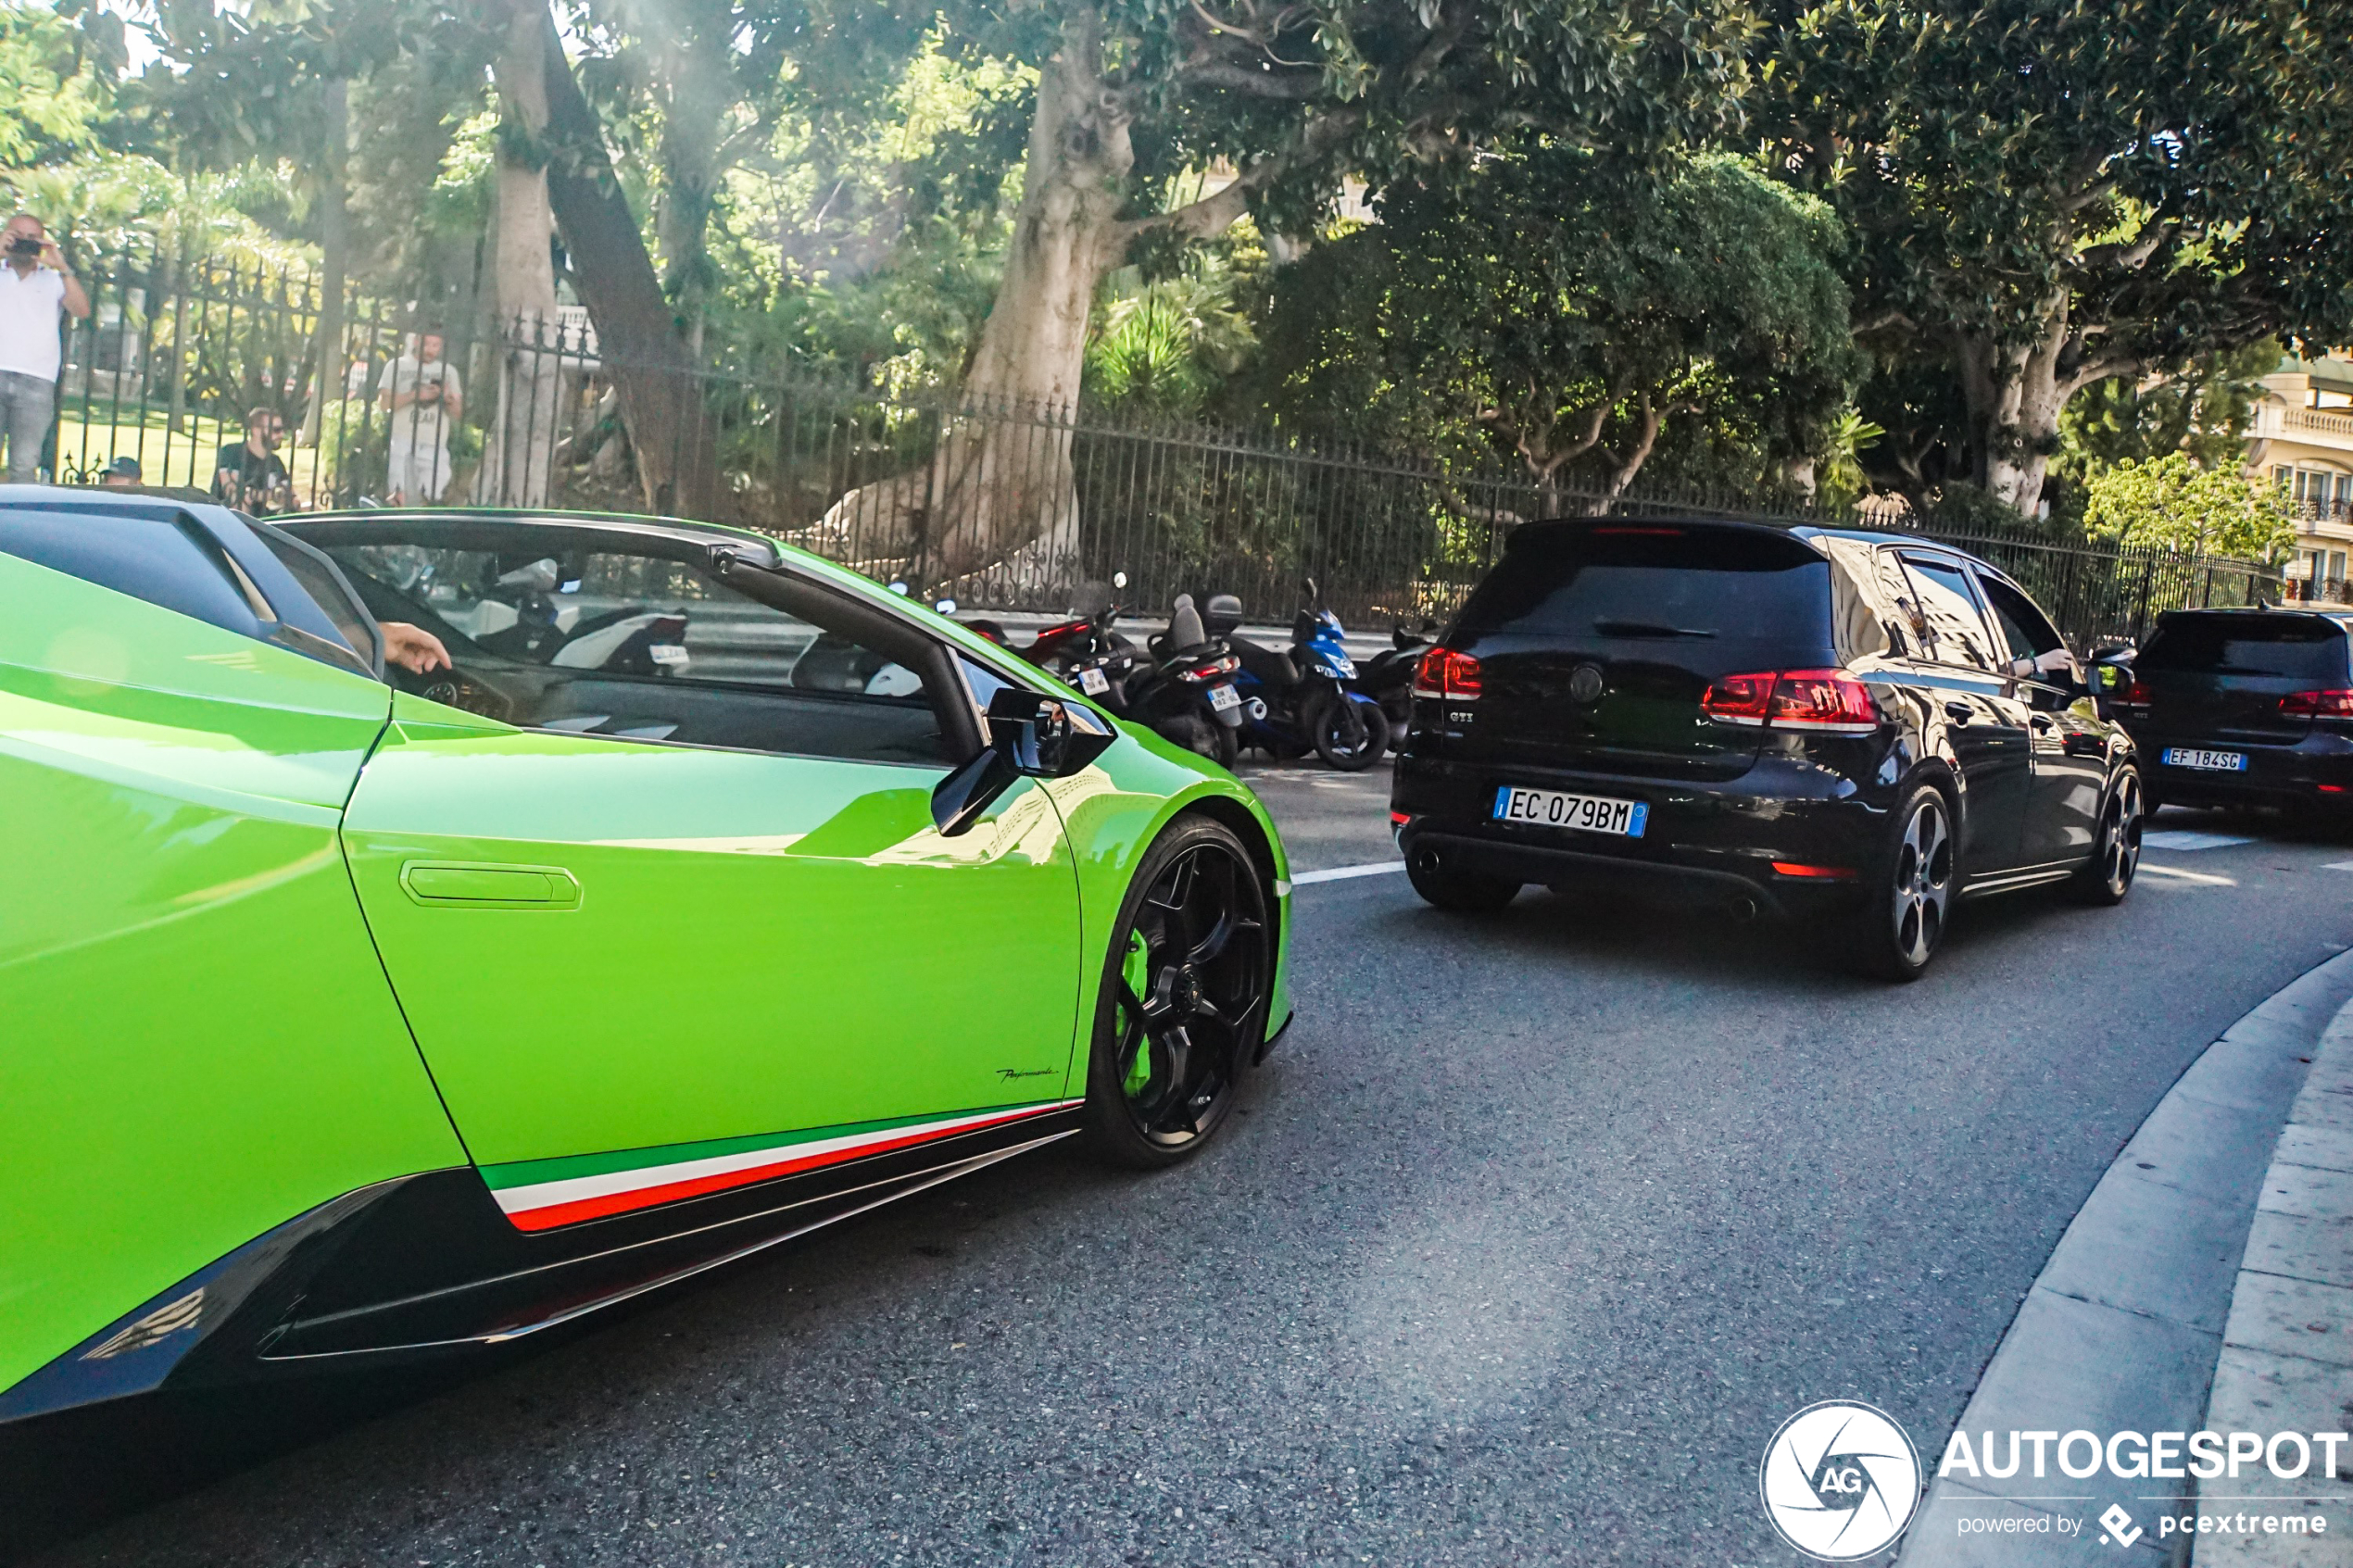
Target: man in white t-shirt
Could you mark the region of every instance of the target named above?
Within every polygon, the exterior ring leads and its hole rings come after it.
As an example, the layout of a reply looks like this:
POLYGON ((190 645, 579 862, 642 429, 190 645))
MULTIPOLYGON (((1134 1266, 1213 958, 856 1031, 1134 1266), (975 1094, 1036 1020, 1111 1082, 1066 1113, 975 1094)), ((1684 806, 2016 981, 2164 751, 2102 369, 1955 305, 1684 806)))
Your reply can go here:
POLYGON ((40 220, 21 211, 10 219, 0 235, 0 434, 6 442, 6 473, 8 483, 22 483, 37 481, 40 458, 55 412, 61 356, 59 308, 78 319, 87 318, 92 307, 81 284, 73 278, 40 220))
POLYGON ((410 504, 437 503, 451 479, 447 443, 448 427, 462 415, 462 386, 455 368, 443 359, 444 338, 435 332, 419 333, 413 354, 404 354, 387 364, 379 381, 379 399, 389 416, 390 433, 386 499, 410 504))

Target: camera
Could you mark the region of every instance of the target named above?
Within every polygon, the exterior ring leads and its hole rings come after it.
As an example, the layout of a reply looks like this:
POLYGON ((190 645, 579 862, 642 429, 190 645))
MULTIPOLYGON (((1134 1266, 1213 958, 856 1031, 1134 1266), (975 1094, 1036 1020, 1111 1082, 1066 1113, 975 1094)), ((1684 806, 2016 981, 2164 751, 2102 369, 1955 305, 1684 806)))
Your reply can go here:
POLYGON ((7 248, 8 254, 20 257, 36 257, 42 254, 44 243, 38 238, 27 235, 20 235, 8 242, 7 248))

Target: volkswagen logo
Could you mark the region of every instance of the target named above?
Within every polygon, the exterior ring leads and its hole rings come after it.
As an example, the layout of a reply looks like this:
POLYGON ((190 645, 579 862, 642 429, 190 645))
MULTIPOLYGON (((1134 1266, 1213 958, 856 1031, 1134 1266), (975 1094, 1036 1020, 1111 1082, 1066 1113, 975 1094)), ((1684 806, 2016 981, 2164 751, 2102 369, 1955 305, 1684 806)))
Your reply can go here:
POLYGON ((1921 1476, 1919 1459, 1906 1433, 1885 1413, 1860 1402, 1832 1399, 1810 1406, 1785 1421, 1768 1444, 1759 1473, 1760 1495, 1768 1521, 1788 1544, 1806 1556, 1828 1562, 1849 1562, 1877 1553, 1903 1534, 1919 1502, 1921 1476))
POLYGON ((1602 695, 1604 685, 1604 677, 1600 668, 1591 662, 1578 665, 1571 672, 1567 688, 1572 699, 1579 703, 1592 703, 1602 695))

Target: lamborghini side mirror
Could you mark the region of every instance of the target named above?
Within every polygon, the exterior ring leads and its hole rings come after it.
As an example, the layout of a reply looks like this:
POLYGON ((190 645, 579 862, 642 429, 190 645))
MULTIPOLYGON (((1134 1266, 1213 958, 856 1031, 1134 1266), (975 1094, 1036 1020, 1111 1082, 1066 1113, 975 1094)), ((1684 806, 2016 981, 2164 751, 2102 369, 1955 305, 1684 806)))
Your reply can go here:
POLYGON ((994 694, 988 712, 989 741, 971 760, 941 781, 931 797, 935 824, 943 836, 954 836, 968 830, 995 801, 1023 777, 1054 778, 1074 774, 1094 761, 1116 736, 1088 710, 1053 697, 1009 686, 994 694))

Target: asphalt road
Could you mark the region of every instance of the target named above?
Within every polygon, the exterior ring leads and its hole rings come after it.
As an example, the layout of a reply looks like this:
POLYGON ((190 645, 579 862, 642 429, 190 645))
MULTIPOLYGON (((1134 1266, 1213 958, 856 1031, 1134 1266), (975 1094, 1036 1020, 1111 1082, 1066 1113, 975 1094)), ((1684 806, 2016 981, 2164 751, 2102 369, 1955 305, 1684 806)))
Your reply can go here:
MULTIPOLYGON (((794 1563, 1793 1563, 1756 1506, 1755 1463, 1777 1424, 1814 1399, 1858 1397, 1893 1412, 1931 1459, 2057 1236, 2122 1142, 2198 1050, 2251 1005, 2353 937, 2353 843, 2271 839, 2232 847, 2158 851, 2120 910, 2085 910, 2037 894, 1969 909, 1929 976, 1901 990, 1850 979, 1793 935, 1670 915, 1590 910, 1536 893, 1492 920, 1440 916, 1394 874, 1310 884, 1296 893, 1298 1022, 1219 1143, 1179 1171, 1140 1179, 1051 1153, 938 1190, 515 1362, 426 1394, 80 1537, 47 1561, 81 1564, 794 1563)), ((1388 859, 1385 780, 1293 769, 1260 778, 1302 870, 1388 859)), ((2158 826, 2230 832, 2272 830, 2173 811, 2158 826)))

